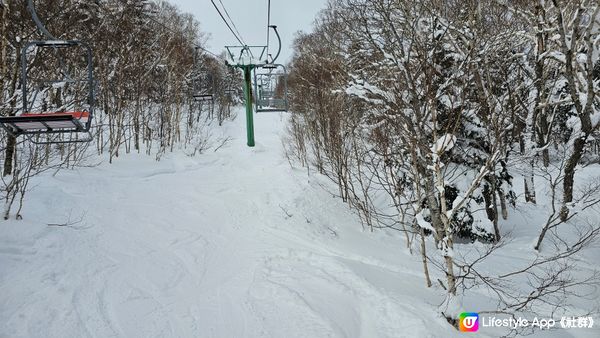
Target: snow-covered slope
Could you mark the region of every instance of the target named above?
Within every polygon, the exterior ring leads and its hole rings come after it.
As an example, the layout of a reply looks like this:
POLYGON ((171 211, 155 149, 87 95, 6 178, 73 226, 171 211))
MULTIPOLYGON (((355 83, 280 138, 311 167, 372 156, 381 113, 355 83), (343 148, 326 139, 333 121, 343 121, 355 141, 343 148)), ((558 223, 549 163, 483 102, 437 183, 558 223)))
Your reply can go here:
POLYGON ((365 231, 346 205, 326 192, 323 179, 298 169, 292 169, 283 156, 280 135, 285 130, 283 117, 277 114, 262 114, 256 118, 257 147, 245 147, 244 122, 242 118, 222 128, 223 136, 233 137, 223 148, 192 158, 180 153, 170 154, 158 162, 144 155, 124 155, 113 164, 62 172, 54 177, 47 175, 36 179, 34 190, 29 194, 22 221, 0 222, 0 336, 11 337, 461 337, 437 312, 441 293, 426 289, 417 257, 409 255, 399 234, 365 231), (68 226, 47 226, 53 224, 75 223, 68 226))
POLYGON ((280 137, 284 122, 280 114, 257 115, 256 126, 257 147, 245 147, 244 122, 241 118, 225 127, 224 135, 234 139, 217 151, 191 158, 181 153, 170 154, 159 163, 144 155, 125 155, 114 163, 39 178, 26 203, 24 221, 0 222, 0 336, 13 337, 340 337, 430 337, 451 336, 452 330, 442 317, 435 317, 435 299, 427 299, 418 265, 405 258, 401 240, 381 233, 365 233, 346 205, 323 190, 312 176, 303 171, 292 169, 283 156, 280 137), (74 222, 70 227, 47 226, 74 222))

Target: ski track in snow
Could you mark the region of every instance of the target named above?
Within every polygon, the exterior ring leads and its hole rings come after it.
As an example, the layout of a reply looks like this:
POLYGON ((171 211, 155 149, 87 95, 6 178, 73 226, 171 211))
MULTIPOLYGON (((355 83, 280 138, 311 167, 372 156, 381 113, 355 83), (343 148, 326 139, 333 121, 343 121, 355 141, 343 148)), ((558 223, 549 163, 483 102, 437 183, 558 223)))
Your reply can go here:
POLYGON ((425 288, 418 258, 407 256, 402 237, 363 231, 359 222, 339 199, 335 199, 313 182, 318 179, 299 169, 291 168, 283 156, 280 137, 284 123, 280 115, 256 115, 256 148, 245 147, 243 118, 226 125, 224 132, 234 138, 224 147, 190 159, 181 153, 169 154, 159 162, 142 155, 124 155, 113 164, 62 172, 55 177, 36 178, 36 188, 30 192, 23 213, 26 220, 0 222, 0 337, 461 337, 435 312, 440 298, 425 288), (48 227, 45 223, 63 223, 81 218, 82 222, 69 227, 48 227))

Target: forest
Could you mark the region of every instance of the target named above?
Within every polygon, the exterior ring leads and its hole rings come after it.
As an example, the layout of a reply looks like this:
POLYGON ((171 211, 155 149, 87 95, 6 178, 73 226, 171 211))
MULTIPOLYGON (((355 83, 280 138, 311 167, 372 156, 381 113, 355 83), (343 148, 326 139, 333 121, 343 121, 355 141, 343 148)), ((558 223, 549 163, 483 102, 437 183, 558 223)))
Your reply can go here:
MULTIPOLYGON (((86 41, 93 51, 94 95, 95 118, 91 132, 94 141, 87 143, 68 142, 73 135, 35 136, 40 143, 53 142, 43 146, 36 146, 24 138, 16 138, 2 130, 2 188, 3 214, 6 219, 15 205, 18 218, 29 178, 43 171, 74 167, 91 154, 108 153, 111 162, 122 153, 143 152, 157 157, 177 147, 185 148, 191 153, 201 152, 206 146, 206 131, 201 128, 211 121, 222 122, 231 117, 231 107, 238 101, 239 77, 223 61, 222 56, 207 53, 203 47, 206 39, 193 15, 183 13, 166 1, 114 0, 104 1, 36 1, 37 16, 47 19, 46 26, 57 39, 86 41), (211 90, 218 94, 210 103, 194 99, 203 79, 210 74, 211 90), (235 91, 231 96, 226 90, 235 91)), ((64 78, 65 73, 75 79, 83 72, 81 52, 49 48, 37 52, 36 57, 27 56, 28 98, 32 110, 67 110, 89 108, 85 93, 91 89, 85 84, 75 83, 47 86, 47 82, 64 78)), ((15 116, 23 112, 23 97, 21 67, 22 49, 28 41, 48 39, 37 28, 27 7, 27 1, 3 1, 1 8, 0 72, 1 116, 15 116)))
POLYGON ((289 159, 328 177, 338 188, 337 195, 354 209, 367 229, 393 229, 405 234, 405 246, 421 256, 426 285, 439 282, 450 295, 480 289, 497 294, 499 312, 561 308, 563 294, 582 294, 583 285, 598 285, 597 274, 573 280, 571 258, 598 238, 599 224, 600 180, 582 172, 583 168, 598 165, 600 108, 600 7, 596 1, 448 1, 332 0, 317 18, 313 33, 300 34, 295 42, 290 74, 291 118, 286 147, 289 159), (547 201, 531 225, 539 227, 533 249, 542 253, 521 270, 502 273, 486 270, 487 258, 506 244, 501 223, 528 204, 535 205, 539 199, 547 201), (530 283, 527 289, 512 288, 524 277, 530 283), (431 277, 432 268, 446 277, 436 280, 431 277), (470 252, 468 243, 487 243, 475 246, 477 254, 470 252), (538 187, 543 187, 544 196, 538 196, 538 187))
MULTIPOLYGON (((600 272, 580 257, 597 246, 600 228, 600 4, 595 0, 422 0, 328 0, 314 21, 312 31, 296 33, 287 76, 289 107, 281 142, 286 163, 309 176, 323 176, 331 185, 326 190, 343 202, 359 218, 365 238, 375 233, 389 233, 419 266, 423 286, 441 298, 437 312, 456 329, 465 300, 483 295, 491 300, 482 307, 482 313, 555 317, 567 315, 592 316, 600 310, 597 296, 600 272), (500 263, 517 246, 530 251, 507 264, 500 263)), ((40 175, 96 166, 100 155, 112 163, 131 153, 145 154, 159 162, 170 153, 182 152, 189 157, 201 157, 210 149, 219 150, 228 140, 215 145, 210 132, 234 120, 243 101, 241 72, 228 65, 226 52, 216 55, 206 49, 208 36, 198 19, 166 1, 128 0, 36 0, 37 13, 57 40, 84 40, 93 50, 93 84, 48 80, 70 76, 85 76, 84 55, 58 48, 21 53, 28 41, 46 39, 32 20, 26 1, 0 0, 0 117, 12 117, 27 113, 26 109, 47 111, 95 106, 89 142, 73 142, 72 135, 38 135, 23 139, 0 129, 0 147, 2 216, 6 221, 28 218, 22 211, 34 189, 30 181, 40 175), (207 80, 210 84, 211 101, 198 100, 198 94, 207 80)), ((510 330, 509 337, 533 332, 532 328, 510 330)), ((280 205, 288 219, 293 215, 280 205)))

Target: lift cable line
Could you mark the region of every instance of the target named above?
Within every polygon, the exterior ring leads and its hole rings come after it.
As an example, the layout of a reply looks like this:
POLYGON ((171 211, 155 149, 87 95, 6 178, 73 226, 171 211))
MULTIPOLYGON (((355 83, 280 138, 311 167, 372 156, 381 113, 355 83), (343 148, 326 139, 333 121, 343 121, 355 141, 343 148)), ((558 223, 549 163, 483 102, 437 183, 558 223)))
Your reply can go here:
POLYGON ((225 18, 214 1, 215 0, 211 0, 211 2, 224 22, 236 39, 241 45, 246 45, 242 40, 235 32, 225 18))
POLYGON ((223 0, 219 0, 219 2, 221 5, 227 17, 232 24, 233 28, 240 38, 240 39, 245 46, 246 44, 246 43, 242 36, 228 12, 222 1, 223 0))
MULTIPOLYGON (((201 50, 213 56, 217 62, 223 62, 227 65, 226 61, 222 61, 221 57, 196 43, 192 42, 194 48, 193 57, 193 63, 191 73, 191 88, 190 90, 192 99, 201 106, 202 104, 207 103, 212 114, 214 107, 215 81, 213 75, 207 72, 199 72, 198 69, 199 59, 198 50, 201 50)), ((177 34, 182 33, 176 31, 155 19, 151 16, 147 16, 149 20, 150 20, 173 34, 177 34)))
MULTIPOLYGON (((151 15, 146 15, 145 17, 156 24, 168 31, 174 34, 178 34, 181 33, 174 30, 150 16, 151 15)), ((192 42, 192 44, 195 48, 200 49, 218 59, 220 59, 220 56, 219 56, 207 49, 194 42, 192 42)), ((126 1, 122 1, 123 4, 126 4, 126 1)))
POLYGON ((55 37, 48 31, 39 18, 35 10, 32 0, 28 0, 28 3, 27 8, 31 15, 33 20, 37 27, 41 32, 48 40, 59 40, 55 37))
MULTIPOLYGON (((168 31, 174 34, 178 34, 181 32, 177 32, 169 27, 150 16, 148 16, 148 19, 157 24, 168 31)), ((196 48, 200 49, 218 59, 220 59, 220 56, 219 56, 205 48, 196 43, 192 42, 192 45, 196 48)))

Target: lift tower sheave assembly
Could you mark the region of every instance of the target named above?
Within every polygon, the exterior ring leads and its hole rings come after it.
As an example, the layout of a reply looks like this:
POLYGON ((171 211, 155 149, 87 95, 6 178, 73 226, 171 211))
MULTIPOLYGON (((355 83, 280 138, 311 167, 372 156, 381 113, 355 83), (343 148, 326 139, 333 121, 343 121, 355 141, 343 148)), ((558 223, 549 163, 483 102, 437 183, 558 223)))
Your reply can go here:
POLYGON ((279 43, 279 48, 275 57, 270 60, 270 54, 267 53, 268 45, 262 46, 225 46, 229 58, 228 65, 242 70, 244 74, 244 94, 246 110, 247 142, 248 147, 255 147, 253 112, 253 102, 257 112, 267 111, 272 112, 276 112, 287 111, 287 72, 284 65, 274 64, 281 51, 281 40, 276 26, 271 26, 268 27, 274 30, 279 43), (252 70, 255 74, 254 98, 253 100, 252 81, 252 70), (265 69, 266 72, 257 73, 257 69, 265 69), (269 87, 269 91, 262 87, 262 83, 269 87), (259 78, 261 82, 260 89, 258 84, 259 78), (282 82, 277 80, 273 81, 274 78, 283 80, 282 82))

